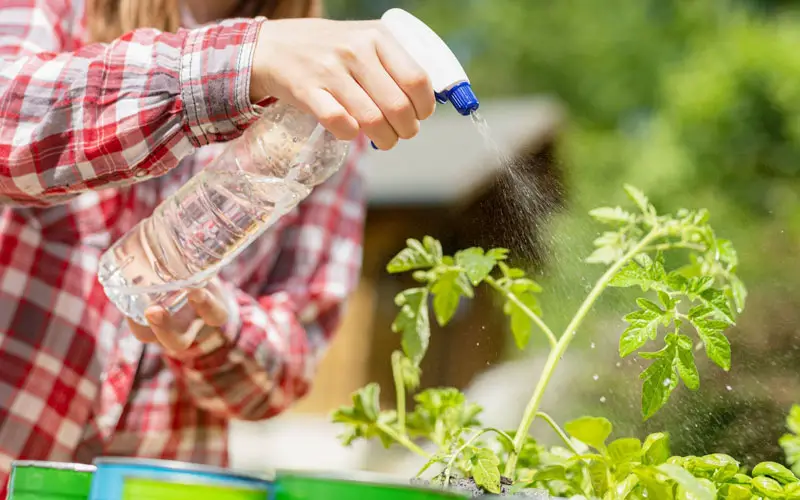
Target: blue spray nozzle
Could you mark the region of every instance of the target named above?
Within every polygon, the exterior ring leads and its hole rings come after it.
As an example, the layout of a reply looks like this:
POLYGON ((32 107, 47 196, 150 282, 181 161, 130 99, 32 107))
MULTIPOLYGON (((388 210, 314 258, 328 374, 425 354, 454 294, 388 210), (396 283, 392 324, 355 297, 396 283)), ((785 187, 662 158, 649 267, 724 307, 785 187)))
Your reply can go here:
POLYGON ((468 116, 479 108, 480 103, 472 88, 470 83, 465 81, 458 84, 436 95, 437 100, 441 103, 450 102, 459 114, 464 116, 468 116))
MULTIPOLYGON (((435 93, 435 98, 440 104, 444 104, 450 101, 458 113, 464 116, 468 116, 479 108, 480 104, 469 82, 462 82, 447 90, 435 93)), ((371 141, 372 148, 378 151, 378 147, 371 141)))

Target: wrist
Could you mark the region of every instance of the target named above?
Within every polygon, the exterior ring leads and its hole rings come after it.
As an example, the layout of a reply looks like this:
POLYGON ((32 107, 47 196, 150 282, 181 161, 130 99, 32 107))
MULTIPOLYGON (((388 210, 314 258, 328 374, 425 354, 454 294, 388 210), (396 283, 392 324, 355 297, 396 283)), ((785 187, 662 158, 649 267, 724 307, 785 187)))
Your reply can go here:
POLYGON ((266 60, 270 51, 269 26, 270 21, 264 21, 259 26, 252 57, 249 92, 250 101, 254 104, 260 104, 271 97, 270 86, 271 77, 270 72, 267 68, 266 60))

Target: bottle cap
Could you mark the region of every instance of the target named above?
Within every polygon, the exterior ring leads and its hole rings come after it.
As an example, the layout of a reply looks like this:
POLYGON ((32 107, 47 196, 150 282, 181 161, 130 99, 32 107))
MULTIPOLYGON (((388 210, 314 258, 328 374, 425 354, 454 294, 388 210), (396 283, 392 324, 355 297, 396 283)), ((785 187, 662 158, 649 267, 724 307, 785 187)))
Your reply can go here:
POLYGON ((479 108, 479 102, 476 95, 475 95, 469 82, 462 82, 444 92, 446 99, 450 101, 455 108, 461 115, 468 116, 479 108))

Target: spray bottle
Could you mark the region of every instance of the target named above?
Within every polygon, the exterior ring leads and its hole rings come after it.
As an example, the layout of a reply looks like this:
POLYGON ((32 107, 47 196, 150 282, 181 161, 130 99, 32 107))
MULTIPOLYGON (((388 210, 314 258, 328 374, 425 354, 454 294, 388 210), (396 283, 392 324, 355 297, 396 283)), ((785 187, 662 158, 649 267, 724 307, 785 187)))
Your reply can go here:
MULTIPOLYGON (((158 304, 173 314, 186 303, 186 288, 202 287, 253 241, 339 169, 346 158, 349 143, 338 140, 311 116, 279 102, 268 107, 263 117, 229 145, 213 163, 157 207, 152 215, 140 222, 107 250, 100 259, 98 278, 110 300, 126 315, 138 323, 146 325, 144 310, 158 304)), ((460 114, 467 116, 478 109, 479 104, 464 70, 447 45, 423 22, 402 9, 391 9, 382 16, 382 21, 405 49, 428 74, 439 103, 450 102, 460 114)))

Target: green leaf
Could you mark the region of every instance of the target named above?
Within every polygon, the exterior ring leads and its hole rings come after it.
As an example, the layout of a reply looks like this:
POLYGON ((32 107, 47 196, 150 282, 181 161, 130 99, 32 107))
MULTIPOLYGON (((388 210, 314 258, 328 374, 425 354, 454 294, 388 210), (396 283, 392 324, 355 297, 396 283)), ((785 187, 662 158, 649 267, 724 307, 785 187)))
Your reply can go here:
POLYGON ((407 426, 410 433, 416 436, 428 438, 440 447, 446 447, 454 437, 460 434, 462 430, 481 425, 477 418, 482 410, 480 406, 467 402, 464 394, 454 388, 431 388, 420 392, 414 396, 415 404, 414 410, 407 415, 407 426))
POLYGON ((392 325, 392 330, 397 333, 402 333, 402 347, 406 356, 418 365, 426 353, 429 344, 430 332, 428 309, 428 290, 424 288, 412 288, 404 291, 397 295, 395 301, 400 310, 392 325))
MULTIPOLYGON (((533 320, 525 309, 521 307, 515 302, 509 299, 504 306, 504 312, 510 316, 511 329, 517 346, 520 350, 524 349, 528 344, 534 324, 533 320)), ((517 300, 535 314, 540 313, 538 301, 535 295, 526 292, 515 296, 517 300)))
POLYGON ((639 298, 635 300, 639 307, 644 310, 648 310, 655 313, 660 316, 664 315, 665 311, 661 309, 658 305, 651 301, 645 298, 639 298))
POLYGON ((624 189, 631 200, 636 204, 640 211, 644 214, 651 214, 653 209, 644 193, 635 187, 631 185, 624 185, 624 189))
POLYGON ((674 372, 673 363, 674 352, 669 352, 669 356, 665 354, 660 356, 642 373, 640 378, 644 381, 642 389, 642 416, 646 420, 653 416, 667 401, 670 395, 677 385, 677 378, 674 372))
POLYGON ((684 498, 691 498, 699 500, 715 500, 717 492, 710 489, 698 479, 681 467, 676 465, 666 463, 658 466, 658 470, 677 483, 680 488, 692 496, 684 498))
POLYGON ((700 378, 695 362, 691 339, 683 335, 678 335, 680 342, 676 343, 677 353, 675 360, 677 371, 684 383, 690 390, 696 390, 699 388, 700 378))
POLYGON ((754 477, 751 484, 755 490, 766 498, 775 499, 783 499, 784 497, 783 487, 776 481, 766 476, 754 477))
POLYGON ((421 369, 416 365, 400 351, 394 351, 392 361, 397 363, 404 385, 408 391, 414 391, 420 386, 421 369))
POLYGON ((708 358, 724 370, 729 371, 731 367, 731 348, 730 343, 723 333, 722 333, 727 326, 724 322, 705 319, 693 319, 690 315, 690 320, 696 329, 705 347, 706 354, 708 358))
POLYGON ((441 262, 443 258, 443 252, 441 243, 437 240, 430 236, 425 236, 423 239, 423 245, 425 249, 432 258, 435 263, 441 262))
POLYGON ((709 288, 699 294, 699 298, 705 304, 712 308, 716 312, 721 315, 721 317, 729 323, 734 325, 734 318, 733 313, 730 307, 729 300, 726 294, 721 290, 713 288, 709 288))
POLYGON ((434 294, 433 305, 435 316, 439 325, 444 326, 449 323, 458 308, 462 295, 466 295, 464 292, 464 284, 459 282, 460 272, 455 270, 442 273, 431 287, 431 292, 434 294))
POLYGON ((762 462, 755 466, 752 472, 752 476, 767 476, 777 481, 782 484, 786 484, 798 482, 798 478, 788 469, 782 465, 774 462, 762 462))
POLYGON ((388 446, 392 439, 383 433, 377 425, 383 415, 380 410, 379 399, 380 389, 377 384, 372 383, 351 394, 352 406, 339 408, 332 415, 332 422, 346 424, 347 430, 339 436, 344 445, 349 445, 354 441, 360 438, 369 439, 378 437, 388 446))
POLYGON ((779 443, 786 456, 787 462, 789 464, 796 475, 800 475, 800 436, 790 434, 786 434, 779 439, 779 443))
POLYGON ((620 207, 600 207, 590 211, 589 215, 601 223, 613 225, 626 225, 635 222, 636 219, 634 215, 624 210, 620 207))
POLYGON ((751 487, 738 484, 723 484, 718 491, 718 498, 721 500, 751 500, 753 497, 751 487))
POLYGON ((608 446, 608 454, 614 463, 619 464, 636 461, 638 461, 642 454, 642 444, 640 440, 635 438, 621 438, 611 442, 608 446))
POLYGON ((435 263, 434 256, 426 249, 424 245, 417 240, 410 238, 407 242, 407 247, 399 252, 395 257, 391 259, 387 266, 388 273, 397 273, 404 272, 416 269, 422 269, 432 267, 435 263))
POLYGON ((566 432, 576 439, 598 450, 605 450, 605 442, 610 435, 613 429, 611 422, 607 419, 600 417, 582 417, 565 424, 564 428, 566 432))
POLYGON ((473 286, 480 284, 491 272, 497 263, 496 254, 484 254, 484 250, 480 248, 474 247, 460 251, 455 254, 455 260, 457 265, 463 268, 473 286))
POLYGON ((643 453, 643 464, 656 466, 666 462, 670 455, 669 442, 669 436, 665 433, 654 433, 647 437, 642 447, 643 453))
POLYGON ((787 427, 792 434, 800 435, 800 404, 798 405, 793 405, 791 409, 787 418, 786 423, 787 427))
POLYGON ((602 460, 590 460, 587 467, 593 491, 597 497, 603 497, 608 490, 609 484, 609 472, 608 467, 602 460))
POLYGON ((610 497, 616 500, 626 500, 639 483, 639 477, 635 474, 629 474, 624 480, 616 484, 613 490, 613 495, 610 497))
POLYGON ((732 275, 728 278, 731 288, 731 292, 736 308, 739 313, 744 309, 747 297, 747 290, 743 282, 736 275, 732 275))
POLYGON ((594 250, 594 252, 587 257, 585 261, 592 264, 604 264, 608 265, 618 260, 622 255, 622 250, 620 249, 609 246, 603 246, 605 247, 600 247, 594 250))
POLYGON ((800 500, 800 483, 793 483, 784 487, 784 492, 787 500, 800 500))
POLYGON ((619 350, 620 356, 624 358, 644 346, 647 341, 657 339, 658 327, 662 320, 662 316, 650 310, 639 310, 624 316, 624 320, 629 323, 629 327, 624 331, 620 338, 619 350))
POLYGON ((493 451, 485 448, 475 448, 469 456, 470 471, 477 485, 481 487, 490 493, 499 494, 501 490, 500 483, 500 472, 499 467, 500 461, 493 451))

